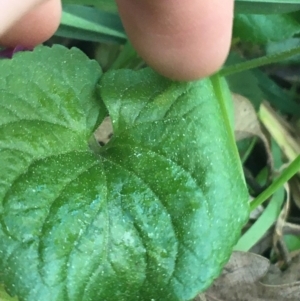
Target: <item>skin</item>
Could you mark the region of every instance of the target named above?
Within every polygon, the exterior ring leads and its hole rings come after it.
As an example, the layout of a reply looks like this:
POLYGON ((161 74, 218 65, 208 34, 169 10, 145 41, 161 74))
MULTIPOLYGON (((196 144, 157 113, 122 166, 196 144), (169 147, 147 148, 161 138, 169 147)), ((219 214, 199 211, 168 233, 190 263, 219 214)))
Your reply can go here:
MULTIPOLYGON (((229 50, 231 37, 233 13, 233 0, 116 0, 123 23, 129 38, 140 55, 150 66, 165 76, 179 80, 193 80, 207 76, 217 71, 224 62, 229 50)), ((57 29, 61 14, 61 5, 60 0, 0 0, 0 44, 6 46, 12 46, 20 45, 30 47, 41 43, 50 37, 57 29)))

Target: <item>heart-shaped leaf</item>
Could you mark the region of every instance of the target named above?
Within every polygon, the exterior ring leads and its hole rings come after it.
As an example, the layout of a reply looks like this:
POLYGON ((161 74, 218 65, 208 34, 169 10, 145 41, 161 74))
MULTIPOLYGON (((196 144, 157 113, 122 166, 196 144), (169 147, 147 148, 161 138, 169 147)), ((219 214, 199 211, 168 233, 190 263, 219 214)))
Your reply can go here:
POLYGON ((11 60, 1 61, 0 102, 0 279, 11 294, 17 294, 20 301, 38 301, 42 300, 61 301, 92 301, 107 300, 112 301, 189 300, 210 285, 228 259, 248 214, 247 195, 228 119, 217 84, 212 85, 209 79, 191 83, 176 83, 159 76, 149 69, 137 72, 124 70, 111 72, 102 77, 99 90, 105 106, 95 89, 101 73, 96 63, 88 60, 79 50, 67 50, 61 47, 47 48, 41 47, 32 52, 18 54, 11 60), (111 115, 115 136, 104 148, 89 146, 90 136, 107 114, 106 107, 111 115))

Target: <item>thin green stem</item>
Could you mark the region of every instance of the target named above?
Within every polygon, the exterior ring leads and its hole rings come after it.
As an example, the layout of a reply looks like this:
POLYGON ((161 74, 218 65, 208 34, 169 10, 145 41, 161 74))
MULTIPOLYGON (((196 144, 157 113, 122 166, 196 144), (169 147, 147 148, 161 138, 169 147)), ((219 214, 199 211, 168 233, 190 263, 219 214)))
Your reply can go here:
POLYGON ((240 173, 243 175, 243 171, 237 147, 235 140, 233 128, 234 124, 234 115, 233 110, 234 110, 230 91, 226 82, 219 74, 215 74, 210 78, 214 89, 215 94, 219 101, 220 108, 223 114, 224 122, 224 126, 226 127, 229 137, 230 145, 236 158, 237 162, 239 162, 240 173))
POLYGON ((251 211, 258 207, 260 205, 264 202, 278 189, 282 186, 289 180, 298 172, 300 171, 300 155, 298 155, 298 156, 282 173, 273 183, 256 198, 252 201, 250 207, 251 211))
POLYGON ((300 47, 296 47, 291 49, 274 54, 265 56, 255 59, 241 63, 226 67, 225 67, 221 70, 220 70, 219 74, 223 76, 227 76, 233 74, 245 71, 251 69, 259 67, 287 59, 293 56, 298 55, 300 54, 300 47))
POLYGON ((113 70, 125 68, 129 65, 130 62, 137 58, 137 54, 135 50, 129 41, 127 41, 119 55, 115 61, 110 68, 110 70, 113 70))
POLYGON ((241 159, 241 162, 244 164, 250 155, 257 141, 257 139, 258 138, 254 137, 251 142, 249 147, 247 149, 245 153, 241 159))

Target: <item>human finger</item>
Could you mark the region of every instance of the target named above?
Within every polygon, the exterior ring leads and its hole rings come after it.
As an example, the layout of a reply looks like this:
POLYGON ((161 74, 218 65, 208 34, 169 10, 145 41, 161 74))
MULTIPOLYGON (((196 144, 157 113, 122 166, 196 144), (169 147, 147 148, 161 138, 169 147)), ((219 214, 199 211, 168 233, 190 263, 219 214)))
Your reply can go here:
POLYGON ((16 0, 12 0, 8 1, 4 0, 0 0, 0 44, 4 46, 13 47, 17 45, 21 45, 27 47, 32 47, 43 42, 53 35, 59 25, 61 14, 61 4, 60 0, 49 0, 45 1, 37 0, 20 1, 16 0))
POLYGON ((184 1, 172 0, 117 0, 117 2, 122 20, 130 40, 141 56, 146 62, 159 72, 168 77, 180 80, 191 80, 207 76, 218 70, 223 63, 228 53, 230 45, 232 27, 233 11, 233 0, 188 0, 184 1))

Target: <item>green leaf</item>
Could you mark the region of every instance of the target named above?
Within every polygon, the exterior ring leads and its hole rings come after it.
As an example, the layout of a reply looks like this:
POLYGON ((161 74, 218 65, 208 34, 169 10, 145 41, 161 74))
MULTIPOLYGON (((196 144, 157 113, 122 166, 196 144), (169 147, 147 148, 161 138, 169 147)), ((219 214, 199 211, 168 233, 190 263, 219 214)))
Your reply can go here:
MULTIPOLYGON (((263 99, 263 94, 261 90, 258 85, 258 81, 252 70, 248 70, 243 72, 230 75, 226 77, 226 79, 232 92, 242 95, 251 101, 257 112, 263 99)), ((230 53, 225 64, 228 66, 246 61, 240 57, 237 53, 231 52, 230 53)))
POLYGON ((243 251, 245 252, 250 250, 254 245, 258 243, 260 239, 264 236, 274 223, 276 222, 281 211, 282 205, 284 201, 285 197, 285 191, 283 187, 276 191, 270 201, 270 202, 261 215, 257 220, 251 227, 251 228, 247 230, 239 240, 237 244, 234 248, 234 250, 239 251, 243 251))
POLYGON ((83 5, 94 6, 101 10, 114 13, 117 13, 117 6, 114 0, 62 0, 63 4, 72 4, 83 5))
POLYGON ((239 14, 235 16, 234 23, 234 36, 244 41, 255 43, 265 44, 271 41, 278 41, 289 38, 296 34, 300 32, 300 25, 292 16, 288 15, 263 15, 239 14))
POLYGON ((299 236, 291 235, 284 235, 284 241, 287 247, 289 252, 293 252, 298 251, 300 250, 300 238, 299 236))
MULTIPOLYGON (((268 43, 268 45, 266 45, 266 54, 269 55, 274 55, 274 54, 283 52, 298 47, 300 47, 300 38, 289 38, 291 39, 283 40, 278 42, 268 43)), ((285 64, 283 65, 290 64, 299 64, 300 59, 300 55, 296 55, 289 58, 285 60, 278 61, 278 64, 285 64)))
POLYGON ((97 204, 90 204, 90 208, 85 210, 80 198, 92 192, 86 192, 90 166, 95 164, 95 160, 87 147, 87 142, 96 127, 106 115, 106 110, 99 98, 96 86, 102 73, 97 63, 90 60, 77 49, 68 50, 58 46, 52 48, 41 47, 32 52, 17 53, 12 60, 1 60, 0 97, 0 164, 1 168, 0 187, 0 282, 4 282, 9 292, 18 295, 20 300, 66 300, 63 285, 66 289, 66 282, 61 280, 66 276, 66 269, 62 268, 65 263, 66 255, 70 250, 72 240, 81 223, 83 228, 88 218, 77 219, 81 216, 76 211, 76 206, 88 216, 97 204), (55 218, 62 218, 57 220, 56 229, 49 230, 55 218), (76 181, 81 173, 81 183, 76 186, 76 181), (63 211, 68 208, 70 215, 65 215, 63 211), (62 230, 69 227, 72 233, 62 230), (70 221, 75 222, 70 227, 70 221))
POLYGON ((0 283, 0 300, 3 301, 18 301, 18 298, 9 296, 2 285, 0 283))
POLYGON ((289 94, 281 87, 271 79, 263 72, 259 70, 252 70, 258 80, 259 86, 263 94, 265 99, 269 101, 274 107, 278 109, 283 113, 291 114, 295 116, 300 117, 300 104, 296 102, 290 94, 289 94))
POLYGON ((179 83, 168 80, 147 69, 137 72, 125 70, 110 71, 100 79, 100 92, 113 121, 114 137, 104 148, 89 147, 90 137, 107 112, 95 89, 101 73, 96 63, 89 60, 76 49, 69 51, 61 47, 52 48, 39 48, 32 52, 17 54, 13 60, 1 61, 0 100, 0 234, 0 279, 11 294, 17 293, 20 301, 37 301, 44 300, 59 301, 138 300, 142 301, 157 300, 176 301, 189 300, 213 282, 228 259, 248 216, 248 197, 222 97, 215 79, 214 87, 209 79, 191 83, 179 83))
POLYGON ((298 0, 236 0, 235 3, 235 12, 237 13, 254 14, 273 14, 286 13, 300 10, 300 1, 298 0))
POLYGON ((87 7, 79 5, 64 5, 61 22, 59 27, 55 34, 58 36, 96 42, 111 42, 124 43, 127 38, 120 19, 118 15, 96 9, 91 7, 87 7))

